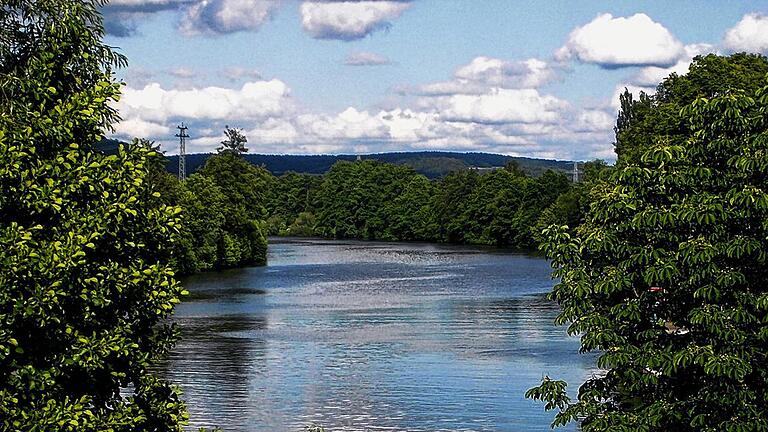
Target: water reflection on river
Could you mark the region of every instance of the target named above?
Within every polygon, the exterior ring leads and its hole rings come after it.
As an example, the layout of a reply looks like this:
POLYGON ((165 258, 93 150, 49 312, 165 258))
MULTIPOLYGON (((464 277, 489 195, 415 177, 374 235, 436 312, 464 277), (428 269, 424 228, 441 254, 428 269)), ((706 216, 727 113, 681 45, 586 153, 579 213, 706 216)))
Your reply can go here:
POLYGON ((558 309, 541 295, 551 288, 549 263, 537 257, 467 247, 349 242, 272 240, 268 266, 197 275, 184 281, 193 298, 179 307, 176 316, 184 335, 171 357, 166 375, 182 386, 194 426, 221 426, 227 431, 296 431, 306 424, 321 423, 329 431, 548 431, 552 415, 543 411, 542 405, 524 399, 523 394, 546 374, 577 382, 586 377, 593 359, 577 355, 578 340, 566 337, 564 329, 551 324, 558 309))

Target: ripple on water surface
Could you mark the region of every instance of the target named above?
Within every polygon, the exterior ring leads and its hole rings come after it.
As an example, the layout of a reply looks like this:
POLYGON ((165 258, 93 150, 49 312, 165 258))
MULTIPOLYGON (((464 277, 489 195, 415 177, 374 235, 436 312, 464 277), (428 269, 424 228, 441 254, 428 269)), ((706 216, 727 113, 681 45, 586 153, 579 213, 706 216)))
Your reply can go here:
POLYGON ((295 431, 308 424, 320 423, 330 431, 547 431, 552 417, 538 404, 524 399, 523 394, 546 374, 578 383, 590 373, 593 358, 577 355, 578 342, 552 323, 558 308, 542 295, 551 288, 549 264, 543 259, 509 252, 447 246, 318 241, 295 241, 270 244, 269 266, 196 275, 184 282, 193 297, 179 307, 176 316, 184 337, 170 357, 164 373, 182 386, 194 426, 221 426, 227 431, 295 431))

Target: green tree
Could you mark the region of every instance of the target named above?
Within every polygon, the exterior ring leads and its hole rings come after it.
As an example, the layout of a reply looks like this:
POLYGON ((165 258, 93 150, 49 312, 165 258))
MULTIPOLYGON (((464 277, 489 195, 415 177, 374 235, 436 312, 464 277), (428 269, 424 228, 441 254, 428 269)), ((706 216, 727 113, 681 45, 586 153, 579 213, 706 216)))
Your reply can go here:
POLYGON ((245 146, 247 139, 241 129, 231 128, 227 125, 224 130, 225 140, 221 141, 221 146, 216 150, 220 154, 229 154, 238 156, 244 153, 249 151, 245 146))
POLYGON ((6 0, 0 10, 0 429, 8 431, 93 431, 180 430, 187 414, 176 389, 157 377, 152 368, 171 348, 176 332, 163 324, 184 292, 168 264, 171 245, 178 230, 178 209, 156 202, 157 193, 148 182, 155 151, 139 143, 121 146, 115 155, 104 155, 92 149, 117 117, 109 103, 119 98, 119 89, 111 70, 125 61, 102 42, 103 29, 98 11, 103 2, 66 0, 6 0))
POLYGON ((287 229, 286 234, 293 236, 299 236, 308 237, 314 235, 314 231, 316 223, 316 218, 311 212, 300 212, 290 226, 287 229))
POLYGON ((656 143, 649 141, 650 137, 658 138, 663 137, 676 145, 684 145, 691 133, 689 126, 680 115, 681 109, 700 97, 711 98, 736 89, 744 90, 751 94, 763 86, 765 76, 768 72, 768 60, 763 55, 740 53, 726 57, 714 55, 698 56, 694 58, 688 73, 683 75, 672 74, 659 84, 655 95, 649 96, 641 93, 638 99, 633 99, 627 91, 620 99, 621 107, 616 126, 616 152, 618 156, 617 164, 637 163, 647 148, 656 143))
POLYGON ((372 160, 356 162, 338 162, 325 174, 316 194, 317 233, 323 236, 339 238, 381 239, 394 240, 394 238, 385 237, 385 233, 392 223, 394 212, 393 202, 403 193, 410 178, 417 175, 410 167, 387 164, 372 160))
POLYGON ((466 241, 465 233, 470 231, 471 220, 467 220, 465 213, 468 198, 473 192, 479 181, 479 176, 475 170, 463 170, 448 175, 442 180, 433 200, 433 206, 435 210, 436 218, 439 222, 438 237, 439 241, 454 243, 462 243, 466 241))
MULTIPOLYGON (((543 248, 552 259, 560 280, 550 296, 563 307, 558 323, 570 323, 569 334, 581 335, 582 351, 598 351, 601 373, 581 385, 575 401, 567 396, 564 382, 546 378, 541 386, 530 390, 527 396, 547 401, 547 409, 558 409, 555 426, 577 420, 584 431, 768 431, 768 249, 768 86, 755 91, 752 79, 744 79, 746 90, 728 89, 690 101, 676 115, 687 135, 648 135, 641 154, 622 162, 605 183, 598 184, 584 224, 571 234, 563 227, 550 227, 543 248)), ((705 59, 708 64, 729 65, 721 82, 729 82, 731 67, 747 58, 739 54, 731 59, 705 59)), ((691 82, 702 71, 693 66, 691 78, 673 77, 666 81, 691 82)), ((713 83, 706 81, 700 93, 687 87, 683 95, 700 96, 713 83)), ((667 112, 668 106, 656 106, 660 110, 667 112)))
POLYGON ((219 187, 211 178, 198 174, 192 174, 182 185, 183 192, 177 203, 183 209, 182 216, 184 220, 182 235, 183 240, 180 244, 177 252, 178 268, 182 273, 187 274, 214 269, 221 266, 218 261, 220 240, 226 229, 226 220, 225 215, 226 198, 219 187))
MULTIPOLYGON (((223 198, 219 208, 224 220, 221 230, 217 235, 218 242, 216 268, 233 267, 248 265, 262 265, 266 263, 266 253, 267 243, 262 223, 267 217, 268 192, 274 183, 274 178, 268 171, 254 165, 232 153, 222 153, 209 158, 204 166, 195 174, 207 177, 212 182, 205 188, 210 190, 210 185, 214 185, 223 198)), ((196 194, 199 201, 204 202, 210 198, 196 194)), ((199 214, 200 220, 207 219, 210 217, 199 214)), ((201 189, 199 194, 206 194, 201 189)))
POLYGON ((535 242, 539 244, 544 240, 543 231, 551 225, 568 226, 570 231, 581 225, 584 221, 592 200, 591 192, 598 183, 606 180, 611 168, 603 160, 595 160, 584 163, 582 180, 578 183, 567 189, 555 198, 554 202, 542 212, 532 229, 535 242))
POLYGON ((409 180, 402 192, 392 203, 392 214, 389 225, 385 230, 385 237, 402 241, 425 240, 434 241, 437 233, 437 226, 431 199, 434 195, 435 188, 432 182, 422 175, 416 175, 409 180))
POLYGON ((271 234, 278 234, 283 231, 298 218, 301 213, 313 212, 316 192, 322 180, 322 176, 289 172, 276 178, 268 192, 266 208, 269 215, 267 226, 271 234))

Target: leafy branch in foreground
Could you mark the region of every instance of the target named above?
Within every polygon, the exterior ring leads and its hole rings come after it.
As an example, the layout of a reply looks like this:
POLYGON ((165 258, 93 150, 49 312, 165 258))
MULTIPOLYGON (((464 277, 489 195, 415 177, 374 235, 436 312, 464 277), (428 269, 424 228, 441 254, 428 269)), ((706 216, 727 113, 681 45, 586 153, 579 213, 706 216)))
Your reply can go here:
POLYGON ((569 399, 564 382, 545 378, 540 386, 528 391, 527 396, 547 403, 545 409, 558 411, 552 426, 579 422, 583 431, 768 431, 768 201, 768 86, 755 91, 724 90, 710 97, 701 97, 679 109, 678 116, 688 134, 685 139, 654 136, 644 148, 633 147, 633 159, 621 161, 608 180, 597 184, 592 191, 593 200, 585 222, 574 233, 556 225, 546 230, 542 248, 552 260, 558 282, 550 296, 563 307, 557 323, 569 324, 568 333, 581 336, 583 352, 599 351, 598 367, 603 371, 580 386, 576 400, 569 399))
POLYGON ((110 103, 118 99, 120 87, 113 78, 112 69, 125 61, 100 41, 104 31, 98 11, 103 2, 72 0, 8 0, 0 10, 0 431, 180 431, 188 415, 176 388, 156 376, 152 366, 170 350, 177 332, 163 324, 184 292, 169 267, 170 247, 178 230, 179 208, 153 203, 159 192, 149 186, 150 165, 159 155, 152 149, 138 143, 122 145, 114 155, 104 155, 93 148, 118 117, 110 103))

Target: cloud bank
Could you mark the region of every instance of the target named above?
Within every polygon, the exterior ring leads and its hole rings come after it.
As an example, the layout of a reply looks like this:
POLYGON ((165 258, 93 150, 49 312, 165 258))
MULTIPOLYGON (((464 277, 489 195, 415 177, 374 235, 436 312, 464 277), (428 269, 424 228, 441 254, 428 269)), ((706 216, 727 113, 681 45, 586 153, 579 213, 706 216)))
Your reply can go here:
POLYGON ((605 154, 611 148, 609 134, 613 116, 598 109, 585 111, 574 107, 566 101, 533 88, 523 89, 504 88, 488 85, 474 94, 462 93, 420 96, 412 103, 390 109, 370 110, 349 107, 336 113, 319 113, 303 109, 292 97, 289 88, 280 80, 246 82, 241 88, 206 87, 183 90, 165 88, 155 83, 139 88, 127 87, 117 107, 124 120, 117 125, 117 137, 127 139, 137 136, 156 140, 172 153, 176 151, 172 131, 177 123, 184 121, 192 126, 189 152, 211 152, 221 139, 220 134, 225 123, 244 128, 254 152, 271 153, 319 153, 399 151, 424 149, 498 152, 539 157, 584 157, 605 154))

